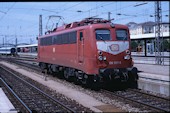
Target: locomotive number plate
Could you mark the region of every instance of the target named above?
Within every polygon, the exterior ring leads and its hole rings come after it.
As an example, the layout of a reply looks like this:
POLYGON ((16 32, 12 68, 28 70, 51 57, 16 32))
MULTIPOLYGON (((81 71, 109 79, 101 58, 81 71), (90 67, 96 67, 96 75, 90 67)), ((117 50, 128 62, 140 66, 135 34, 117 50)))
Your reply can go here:
POLYGON ((109 64, 112 65, 113 65, 113 61, 110 61, 109 64))
POLYGON ((114 64, 121 64, 121 61, 114 61, 114 64))
POLYGON ((109 63, 110 65, 117 64, 121 64, 121 61, 110 61, 109 63))

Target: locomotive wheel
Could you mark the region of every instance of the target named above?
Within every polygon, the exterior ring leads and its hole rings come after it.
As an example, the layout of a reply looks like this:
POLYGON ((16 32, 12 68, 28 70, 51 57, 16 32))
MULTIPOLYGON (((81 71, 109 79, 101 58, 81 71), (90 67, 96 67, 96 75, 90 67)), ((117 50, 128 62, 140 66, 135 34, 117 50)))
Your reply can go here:
POLYGON ((74 75, 73 77, 74 73, 74 70, 70 69, 72 68, 65 68, 64 71, 64 77, 67 81, 72 82, 74 81, 74 75))
POLYGON ((53 74, 50 64, 48 67, 48 74, 52 74, 51 75, 53 74))
POLYGON ((46 68, 47 70, 47 67, 45 63, 39 63, 40 68, 42 72, 43 74, 46 68))
POLYGON ((97 90, 96 91, 100 90, 100 85, 98 80, 96 80, 98 81, 94 80, 94 76, 92 75, 88 75, 90 76, 86 75, 89 77, 85 79, 85 77, 83 81, 83 86, 87 88, 89 88, 93 90, 97 90))
POLYGON ((65 79, 64 78, 63 74, 64 76, 64 71, 60 71, 57 73, 57 77, 61 79, 65 79))
POLYGON ((91 83, 93 84, 88 84, 91 85, 91 89, 97 91, 99 91, 101 88, 101 86, 99 82, 98 81, 96 82, 91 83))
POLYGON ((137 76, 138 77, 137 73, 135 73, 129 72, 128 75, 129 75, 129 79, 127 83, 129 84, 127 85, 131 88, 137 89, 138 87, 137 78, 138 80, 137 76))
POLYGON ((42 63, 39 63, 40 69, 43 70, 43 68, 44 68, 42 63))
POLYGON ((78 78, 78 72, 76 70, 75 72, 74 76, 75 75, 73 80, 74 82, 74 84, 79 85, 81 84, 79 79, 78 78))
POLYGON ((68 69, 67 67, 64 71, 64 77, 67 81, 69 79, 68 70, 68 69))
POLYGON ((83 78, 81 82, 83 87, 89 88, 90 86, 90 81, 88 77, 89 76, 85 74, 84 73, 83 78))

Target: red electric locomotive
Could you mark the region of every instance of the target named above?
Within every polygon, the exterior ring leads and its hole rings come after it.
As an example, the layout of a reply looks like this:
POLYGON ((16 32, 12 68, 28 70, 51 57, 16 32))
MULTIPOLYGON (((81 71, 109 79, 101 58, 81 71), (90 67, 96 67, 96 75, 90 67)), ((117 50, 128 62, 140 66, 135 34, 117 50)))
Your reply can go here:
POLYGON ((38 55, 37 59, 42 70, 46 70, 50 73, 63 72, 63 75, 66 79, 73 78, 75 82, 80 82, 84 84, 97 87, 100 83, 105 82, 112 82, 116 80, 127 83, 136 88, 138 79, 137 72, 137 68, 133 67, 133 62, 131 56, 130 43, 130 39, 129 30, 127 26, 122 25, 114 24, 107 20, 104 20, 100 18, 87 18, 79 22, 74 22, 55 29, 47 34, 38 38, 38 55))

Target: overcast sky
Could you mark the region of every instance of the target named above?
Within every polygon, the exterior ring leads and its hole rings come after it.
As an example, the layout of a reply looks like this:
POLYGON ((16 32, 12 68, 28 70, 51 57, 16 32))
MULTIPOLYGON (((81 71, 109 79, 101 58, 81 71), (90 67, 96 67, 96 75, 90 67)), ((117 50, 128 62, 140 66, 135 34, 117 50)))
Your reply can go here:
MULTIPOLYGON (((50 29, 54 22, 58 22, 60 27, 63 23, 70 23, 75 21, 79 21, 85 18, 95 16, 101 18, 108 19, 108 12, 111 12, 111 18, 114 18, 113 23, 123 24, 127 24, 129 22, 133 22, 140 23, 148 21, 155 21, 155 17, 150 17, 150 15, 154 15, 155 11, 155 2, 148 2, 146 4, 135 7, 135 5, 141 4, 142 3, 146 3, 146 2, 132 1, 134 2, 127 1, 129 2, 115 2, 117 1, 109 2, 111 1, 105 2, 81 2, 76 1, 78 2, 0 2, 0 44, 4 43, 3 42, 3 38, 4 38, 6 42, 15 44, 15 39, 17 36, 18 42, 19 43, 36 43, 36 37, 39 33, 39 15, 41 14, 43 18, 43 33, 48 29, 46 28, 50 29), (52 18, 50 21, 48 17, 52 15, 61 16, 62 16, 62 19, 56 18, 52 18), (117 14, 121 14, 122 15, 117 15, 117 14)), ((162 7, 162 21, 165 22, 169 22, 169 2, 167 1, 161 3, 162 7)))

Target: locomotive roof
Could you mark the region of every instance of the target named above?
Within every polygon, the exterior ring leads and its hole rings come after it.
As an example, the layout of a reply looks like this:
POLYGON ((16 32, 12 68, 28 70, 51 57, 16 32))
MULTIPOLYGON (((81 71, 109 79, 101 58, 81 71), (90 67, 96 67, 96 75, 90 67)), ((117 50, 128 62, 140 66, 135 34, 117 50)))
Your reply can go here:
POLYGON ((115 24, 111 23, 111 20, 105 20, 101 18, 85 18, 85 19, 79 22, 75 22, 67 24, 57 28, 54 28, 53 31, 46 31, 49 33, 44 36, 40 36, 43 37, 50 36, 51 33, 51 36, 54 32, 55 33, 62 31, 60 32, 64 31, 62 32, 73 29, 74 27, 75 29, 73 30, 76 30, 80 28, 81 27, 88 27, 90 25, 96 26, 97 25, 102 25, 100 24, 104 25, 103 24, 107 25, 111 25, 111 24, 115 26, 125 26, 127 25, 115 24))
POLYGON ((93 24, 106 23, 111 23, 111 20, 105 20, 101 18, 95 18, 89 17, 91 18, 86 18, 83 20, 79 22, 75 22, 67 24, 58 28, 56 28, 53 30, 54 32, 57 31, 55 32, 67 29, 75 28, 78 27, 85 26, 93 24))

